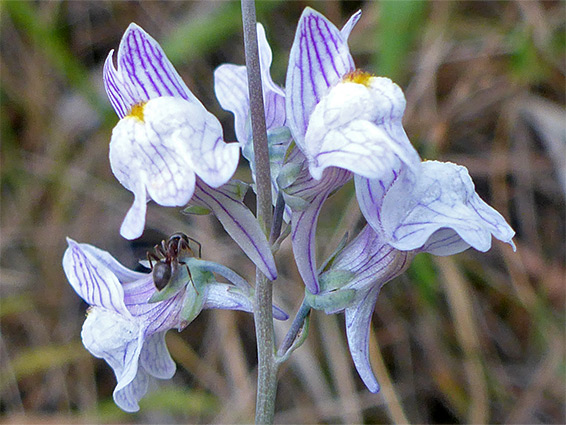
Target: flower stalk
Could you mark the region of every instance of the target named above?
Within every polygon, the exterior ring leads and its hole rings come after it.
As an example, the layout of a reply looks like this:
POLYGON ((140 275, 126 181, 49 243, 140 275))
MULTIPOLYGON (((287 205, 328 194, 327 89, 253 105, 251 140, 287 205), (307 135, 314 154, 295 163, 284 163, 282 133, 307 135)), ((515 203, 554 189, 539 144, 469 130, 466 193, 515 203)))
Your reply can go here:
MULTIPOLYGON (((241 0, 246 66, 248 73, 248 80, 252 134, 256 177, 257 214, 260 225, 267 235, 271 227, 272 215, 271 186, 270 166, 260 67, 257 36, 255 6, 254 0, 241 0)), ((277 369, 274 353, 274 337, 273 322, 271 317, 272 293, 272 284, 257 268, 256 275, 256 284, 254 318, 256 330, 258 357, 258 373, 256 407, 256 416, 255 420, 257 424, 266 424, 273 423, 275 398, 277 385, 276 377, 277 369)))

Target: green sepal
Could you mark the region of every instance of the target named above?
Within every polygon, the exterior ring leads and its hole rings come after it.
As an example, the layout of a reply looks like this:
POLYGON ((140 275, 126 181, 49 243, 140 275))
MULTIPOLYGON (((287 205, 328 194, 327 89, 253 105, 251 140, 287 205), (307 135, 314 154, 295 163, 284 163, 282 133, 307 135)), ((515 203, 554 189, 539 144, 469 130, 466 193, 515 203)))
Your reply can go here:
POLYGON ((277 182, 278 186, 282 189, 288 188, 290 186, 295 182, 303 168, 303 162, 292 162, 284 165, 281 169, 277 177, 277 182))
POLYGON ((191 323, 198 315, 201 312, 204 305, 204 297, 205 293, 203 288, 199 291, 197 291, 196 286, 189 284, 187 287, 187 292, 185 296, 185 302, 181 311, 180 316, 183 321, 187 324, 191 323))
POLYGON ((201 260, 193 257, 191 257, 184 260, 190 270, 193 282, 196 287, 196 289, 200 291, 200 288, 204 288, 205 285, 209 283, 215 283, 215 277, 211 272, 200 266, 201 260))
POLYGON ((250 186, 250 185, 242 181, 233 179, 221 186, 218 190, 226 194, 239 201, 243 201, 244 198, 250 186))
POLYGON ((350 305, 356 295, 356 291, 352 289, 340 289, 329 292, 321 293, 317 295, 314 295, 307 291, 305 291, 305 297, 306 301, 313 309, 322 310, 329 314, 342 310, 350 305))
POLYGON ((337 270, 331 270, 321 274, 319 277, 319 281, 321 292, 326 292, 331 291, 342 288, 347 284, 355 277, 355 273, 345 270, 335 269, 337 270))
POLYGON ((152 296, 147 302, 152 303, 168 300, 177 294, 184 286, 191 285, 199 292, 203 292, 204 288, 206 284, 215 281, 213 274, 199 267, 199 260, 193 257, 187 256, 181 256, 178 260, 182 263, 178 265, 176 270, 168 284, 162 290, 155 293, 152 296))
POLYGON ((183 214, 188 215, 207 215, 211 213, 211 210, 202 206, 196 205, 190 205, 181 211, 183 214))
POLYGON ((306 209, 311 203, 297 196, 291 195, 288 194, 283 191, 283 195, 286 205, 287 205, 294 211, 302 211, 306 209))
POLYGON ((281 145, 285 144, 291 138, 291 134, 289 128, 285 126, 273 128, 267 132, 268 142, 269 146, 281 145))
POLYGON ((286 151, 285 157, 285 161, 288 159, 291 154, 293 150, 296 146, 296 144, 294 140, 292 140, 289 144, 286 151))
POLYGON ((319 276, 319 281, 321 292, 315 296, 306 289, 305 296, 306 300, 311 307, 318 310, 323 310, 329 314, 342 310, 350 305, 356 294, 356 290, 352 289, 341 289, 355 277, 355 273, 344 270, 331 270, 324 273, 319 276))
POLYGON ((192 279, 191 280, 186 287, 185 302, 181 311, 181 319, 187 324, 193 321, 196 317, 201 312, 203 307, 208 284, 216 283, 213 273, 206 270, 199 266, 200 259, 192 257, 188 257, 182 259, 190 270, 192 279))

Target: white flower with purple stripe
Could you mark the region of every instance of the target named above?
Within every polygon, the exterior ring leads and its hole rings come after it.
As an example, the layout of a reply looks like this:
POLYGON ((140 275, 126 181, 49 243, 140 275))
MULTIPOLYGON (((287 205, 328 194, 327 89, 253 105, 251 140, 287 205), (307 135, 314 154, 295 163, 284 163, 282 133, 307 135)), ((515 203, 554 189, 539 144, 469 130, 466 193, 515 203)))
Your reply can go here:
MULTIPOLYGON (((102 358, 113 368, 117 379, 117 385, 113 394, 116 404, 125 411, 131 412, 139 410, 138 402, 146 394, 150 378, 168 379, 172 377, 176 368, 165 344, 165 332, 174 328, 181 330, 203 309, 210 308, 243 310, 249 312, 253 311, 253 289, 241 277, 219 265, 194 259, 191 264, 194 279, 192 283, 187 282, 168 298, 158 302, 149 302, 157 293, 151 274, 136 272, 125 268, 108 253, 88 244, 80 244, 68 238, 68 247, 63 258, 63 267, 69 282, 78 295, 90 305, 81 335, 84 345, 95 357, 102 358), (202 282, 197 281, 197 276, 214 276, 204 268, 221 273, 226 278, 233 281, 236 286, 217 282, 212 279, 202 282)), ((274 306, 274 317, 285 320, 287 315, 274 306)))
POLYGON ((449 162, 424 161, 415 169, 409 170, 400 164, 382 179, 369 180, 356 176, 356 190, 360 208, 368 222, 387 244, 404 251, 415 250, 444 256, 458 253, 472 247, 483 252, 490 249, 492 236, 510 245, 515 249, 512 239, 515 233, 502 216, 479 197, 466 168, 449 162))
POLYGON ((341 31, 322 15, 310 8, 306 8, 300 19, 291 51, 286 84, 286 104, 288 125, 296 142, 307 158, 311 175, 318 180, 326 167, 340 167, 367 178, 378 178, 389 171, 392 162, 397 158, 408 164, 418 163, 418 156, 405 134, 401 122, 405 106, 405 100, 401 89, 389 79, 376 77, 356 70, 347 43, 347 39, 353 27, 360 17, 362 12, 355 13, 341 31))
MULTIPOLYGON (((271 171, 273 203, 277 200, 278 190, 276 179, 284 160, 285 154, 291 138, 288 130, 285 126, 286 117, 285 106, 285 91, 271 79, 270 68, 272 61, 272 52, 267 40, 265 30, 259 22, 257 26, 258 47, 265 115, 266 128, 268 136, 268 145, 271 171)), ((255 180, 255 168, 252 139, 248 82, 246 66, 230 64, 222 64, 214 72, 214 88, 216 96, 223 109, 233 113, 234 117, 234 125, 236 137, 241 147, 243 156, 249 161, 254 182, 255 180)))
POLYGON ((239 154, 238 144, 227 144, 223 141, 221 125, 217 119, 205 109, 184 83, 157 42, 136 24, 131 24, 126 31, 120 44, 117 56, 117 68, 113 63, 113 50, 109 54, 104 67, 104 83, 109 98, 120 119, 113 131, 110 146, 110 161, 112 170, 120 183, 134 194, 134 202, 125 218, 120 231, 123 236, 129 239, 137 238, 143 233, 147 201, 151 199, 162 206, 182 206, 187 204, 193 195, 197 175, 205 184, 215 188, 230 180, 238 164, 239 154))
POLYGON ((319 275, 320 291, 316 294, 307 294, 308 302, 313 308, 323 310, 329 314, 344 311, 348 343, 354 363, 362 379, 370 391, 377 392, 380 388, 369 363, 369 328, 379 291, 384 284, 405 271, 416 254, 422 252, 443 256, 457 253, 471 247, 483 252, 490 249, 492 236, 515 247, 512 240, 514 232, 501 215, 482 200, 475 191, 473 183, 465 167, 436 161, 425 161, 415 170, 409 170, 400 162, 385 178, 370 180, 356 175, 357 196, 368 224, 353 241, 329 261, 330 266, 319 275))
MULTIPOLYGON (((222 64, 214 72, 214 88, 216 96, 222 108, 234 114, 236 137, 243 150, 251 141, 252 136, 251 132, 250 107, 248 83, 246 66, 230 64, 222 64)), ((270 68, 272 61, 272 52, 266 37, 265 30, 262 25, 257 23, 258 48, 265 112, 266 127, 268 131, 285 126, 285 92, 271 79, 270 68)))
MULTIPOLYGON (((401 123, 406 101, 401 89, 387 78, 379 78, 356 70, 347 42, 350 33, 361 16, 361 12, 353 14, 341 31, 317 11, 306 8, 300 19, 291 51, 286 83, 286 102, 287 122, 296 143, 306 158, 305 164, 311 176, 317 180, 331 179, 336 181, 337 169, 343 175, 339 180, 343 183, 353 174, 367 178, 384 178, 398 161, 413 166, 419 162, 418 155, 408 140, 401 123)), ((294 224, 293 247, 298 268, 309 291, 317 294, 318 286, 314 256, 314 234, 319 211, 326 198, 318 195, 316 204, 302 212, 294 224)), ((339 187, 335 185, 328 195, 339 187)))

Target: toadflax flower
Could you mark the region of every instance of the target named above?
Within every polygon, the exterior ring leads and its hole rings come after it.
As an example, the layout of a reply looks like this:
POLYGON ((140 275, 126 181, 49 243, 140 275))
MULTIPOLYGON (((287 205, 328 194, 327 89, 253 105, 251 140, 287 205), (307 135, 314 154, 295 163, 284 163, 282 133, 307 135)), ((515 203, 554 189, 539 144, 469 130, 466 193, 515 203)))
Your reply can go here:
POLYGON ((123 37, 117 55, 117 68, 113 63, 113 50, 109 54, 104 67, 104 83, 109 98, 120 119, 113 131, 110 147, 110 159, 112 170, 122 185, 134 193, 135 200, 121 227, 121 234, 128 239, 139 237, 143 231, 147 199, 151 199, 163 206, 185 206, 192 197, 197 176, 205 183, 213 187, 218 187, 227 182, 233 174, 238 164, 239 152, 237 144, 226 144, 222 139, 222 129, 218 120, 204 108, 184 83, 157 42, 136 24, 130 24, 123 37))
MULTIPOLYGON (((171 283, 161 291, 157 291, 152 274, 136 272, 124 267, 108 253, 91 245, 78 243, 68 238, 68 247, 63 258, 63 267, 69 282, 78 295, 90 305, 81 334, 84 346, 96 357, 104 359, 113 369, 117 379, 117 384, 113 394, 116 404, 125 411, 132 412, 139 410, 138 402, 145 395, 151 378, 168 379, 174 375, 176 367, 165 345, 165 333, 170 329, 183 330, 203 309, 210 308, 242 310, 250 313, 253 309, 253 290, 241 277, 223 266, 193 258, 184 258, 187 268, 181 266, 172 278, 171 283), (221 274, 235 285, 216 282, 211 271, 221 274)), ((288 316, 274 306, 274 317, 284 320, 288 316)))
POLYGON ((127 239, 140 237, 144 228, 147 201, 151 199, 162 206, 183 206, 189 203, 196 191, 207 194, 194 201, 200 206, 215 213, 226 230, 269 279, 274 280, 277 275, 275 264, 268 242, 254 217, 237 196, 230 196, 231 188, 224 190, 219 188, 227 183, 235 172, 239 159, 239 146, 235 143, 226 144, 223 140, 222 127, 216 117, 207 111, 182 80, 157 42, 140 27, 132 23, 123 36, 117 55, 117 68, 113 63, 113 51, 110 52, 104 66, 104 83, 109 98, 120 120, 113 131, 110 146, 110 161, 112 170, 120 183, 134 194, 134 202, 123 222, 119 233, 127 239), (201 202, 204 197, 210 202, 205 205, 201 202))
POLYGON ((356 176, 362 183, 356 185, 361 206, 369 222, 358 236, 331 260, 319 278, 321 289, 317 295, 307 293, 307 300, 312 307, 331 313, 344 311, 349 348, 357 370, 369 390, 376 393, 380 387, 370 367, 368 342, 369 326, 379 291, 384 284, 405 271, 416 254, 420 252, 426 252, 436 255, 451 255, 472 247, 480 251, 487 251, 491 246, 492 235, 515 248, 513 241, 514 232, 502 216, 479 197, 465 167, 436 161, 425 161, 416 169, 416 174, 402 167, 392 170, 389 175, 380 180, 369 180, 356 176))
MULTIPOLYGON (((273 203, 277 200, 278 189, 276 180, 282 165, 290 140, 289 130, 285 126, 286 117, 285 108, 285 91, 271 79, 270 69, 272 58, 272 52, 267 40, 264 27, 259 23, 257 24, 258 50, 262 83, 262 87, 271 171, 273 203)), ((252 139, 248 82, 246 65, 222 64, 214 72, 214 87, 216 96, 222 108, 234 114, 234 125, 236 137, 241 147, 243 156, 249 161, 253 179, 255 182, 255 168, 252 139)))
POLYGON ((327 190, 325 197, 317 193, 315 201, 295 217, 293 231, 293 248, 299 271, 309 290, 315 294, 318 290, 316 272, 314 235, 320 209, 327 196, 349 179, 353 173, 368 179, 382 178, 399 161, 411 167, 419 163, 419 158, 406 135, 401 122, 405 106, 405 100, 401 89, 389 79, 372 76, 356 69, 347 44, 347 38, 362 14, 358 12, 351 17, 342 30, 337 28, 321 14, 307 7, 299 21, 291 50, 286 80, 286 105, 287 123, 295 142, 305 158, 304 166, 315 180, 336 182, 331 190, 327 190))

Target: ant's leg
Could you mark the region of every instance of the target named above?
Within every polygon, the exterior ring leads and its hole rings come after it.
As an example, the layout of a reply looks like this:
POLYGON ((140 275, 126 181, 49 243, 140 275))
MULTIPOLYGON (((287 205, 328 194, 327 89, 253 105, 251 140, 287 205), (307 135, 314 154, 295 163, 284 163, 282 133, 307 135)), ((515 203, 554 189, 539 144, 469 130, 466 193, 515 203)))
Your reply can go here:
POLYGON ((198 256, 200 259, 202 256, 202 246, 200 242, 195 239, 194 239, 190 237, 186 236, 188 240, 192 241, 197 244, 198 248, 199 255, 198 256))
POLYGON ((178 262, 181 264, 185 265, 186 268, 189 276, 189 279, 194 289, 198 297, 200 295, 194 283, 190 270, 188 266, 185 262, 178 262))
POLYGON ((179 253, 182 250, 186 250, 190 251, 191 254, 194 258, 194 253, 187 240, 185 239, 180 239, 177 248, 179 253))
POLYGON ((156 255, 153 253, 148 251, 147 254, 147 258, 149 262, 150 266, 150 267, 153 271, 153 266, 152 259, 157 262, 161 261, 160 260, 160 258, 156 255))
MULTIPOLYGON (((154 246, 154 249, 156 253, 161 255, 164 259, 165 258, 167 257, 166 252, 161 245, 158 244, 154 246)), ((158 256, 157 258, 159 258, 158 256)))

